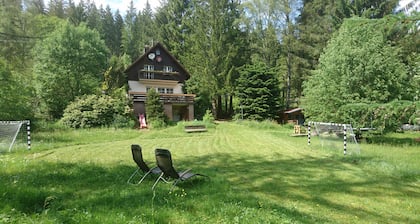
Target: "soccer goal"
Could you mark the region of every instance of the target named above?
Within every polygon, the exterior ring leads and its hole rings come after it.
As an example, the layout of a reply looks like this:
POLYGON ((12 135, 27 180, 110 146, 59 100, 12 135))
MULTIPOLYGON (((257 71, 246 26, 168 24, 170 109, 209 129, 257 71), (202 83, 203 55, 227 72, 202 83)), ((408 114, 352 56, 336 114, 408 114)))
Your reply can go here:
POLYGON ((311 136, 315 136, 319 137, 322 148, 331 149, 343 149, 344 155, 349 154, 360 154, 360 147, 358 143, 352 127, 350 124, 327 123, 319 122, 308 122, 308 145, 311 145, 311 136))
POLYGON ((0 152, 11 151, 14 146, 22 146, 22 147, 26 146, 29 150, 31 146, 30 133, 30 123, 29 119, 24 121, 0 121, 0 152))

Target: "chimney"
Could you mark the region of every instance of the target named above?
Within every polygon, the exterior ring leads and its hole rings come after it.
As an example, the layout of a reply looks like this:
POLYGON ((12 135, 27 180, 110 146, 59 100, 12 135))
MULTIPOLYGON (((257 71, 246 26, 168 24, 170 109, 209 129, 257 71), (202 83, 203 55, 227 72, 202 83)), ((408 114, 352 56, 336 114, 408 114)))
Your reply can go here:
POLYGON ((149 45, 145 45, 144 48, 144 53, 145 53, 150 50, 150 46, 149 45))

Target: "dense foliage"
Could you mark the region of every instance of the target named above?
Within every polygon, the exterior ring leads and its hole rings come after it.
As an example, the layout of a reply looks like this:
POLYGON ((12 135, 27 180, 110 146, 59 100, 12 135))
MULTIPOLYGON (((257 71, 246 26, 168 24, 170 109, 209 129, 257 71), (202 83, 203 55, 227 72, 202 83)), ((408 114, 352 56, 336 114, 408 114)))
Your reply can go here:
POLYGON ((341 106, 337 112, 338 122, 345 123, 349 123, 353 125, 353 127, 359 128, 366 127, 375 128, 379 133, 399 130, 402 124, 413 124, 420 125, 420 102, 415 103, 411 101, 396 100, 389 103, 380 104, 378 103, 352 103, 341 106))
POLYGON ((0 120, 23 120, 32 118, 32 109, 30 101, 27 97, 31 89, 27 84, 20 79, 18 75, 14 75, 7 64, 0 58, 0 120))
POLYGON ((262 63, 245 66, 240 72, 240 76, 238 80, 237 92, 236 95, 239 100, 240 109, 245 119, 260 120, 258 121, 264 120, 277 119, 279 112, 279 101, 280 93, 278 80, 274 72, 271 72, 269 68, 262 63))
POLYGON ((350 104, 382 104, 397 100, 412 100, 414 97, 413 93, 408 92, 407 89, 412 89, 413 85, 408 78, 406 67, 399 56, 397 48, 388 44, 383 19, 379 20, 373 20, 354 18, 345 21, 336 35, 332 38, 321 57, 319 66, 305 84, 305 88, 303 102, 306 116, 313 120, 340 122, 348 122, 342 114, 345 109, 340 109, 340 107, 350 104))
POLYGON ((125 102, 120 99, 116 99, 106 95, 85 95, 78 98, 67 106, 62 117, 61 122, 68 127, 77 128, 106 127, 111 126, 115 126, 119 127, 132 125, 129 118, 128 113, 132 112, 126 107, 125 102))
POLYGON ((105 68, 108 54, 108 51, 104 43, 100 38, 97 32, 89 29, 83 25, 75 27, 67 23, 55 31, 51 36, 38 43, 35 49, 35 61, 34 70, 36 77, 38 95, 45 104, 47 113, 54 118, 60 118, 66 106, 78 96, 98 92, 103 72, 105 68))
POLYGON ((96 5, 93 0, 81 1, 0 0, 0 55, 12 75, 0 91, 8 95, 1 96, 0 107, 4 118, 17 119, 34 117, 42 119, 61 119, 64 108, 78 96, 101 93, 112 95, 127 84, 124 69, 142 54, 146 46, 161 42, 181 63, 192 74, 185 86, 185 91, 196 95, 194 109, 196 118, 201 119, 209 108, 216 119, 238 116, 239 97, 236 90, 239 84, 240 71, 243 66, 264 63, 277 78, 280 97, 276 98, 280 111, 302 106, 306 107, 305 115, 322 114, 321 120, 337 120, 340 107, 350 104, 382 105, 399 100, 407 100, 415 103, 420 99, 419 52, 418 30, 419 13, 390 15, 394 14, 398 0, 327 0, 174 0, 162 1, 160 7, 153 10, 147 0, 143 9, 136 9, 133 0, 122 13, 108 6, 96 5), (319 99, 315 95, 324 91, 335 92, 328 100, 325 94, 318 95, 325 104, 308 106, 308 102, 319 99), (10 102, 16 102, 15 109, 21 108, 17 114, 11 108, 10 102), (10 94, 10 88, 23 90, 16 94, 10 94), (335 91, 339 87, 344 90, 335 91), (325 82, 319 77, 324 76, 325 82))
POLYGON ((147 112, 146 118, 149 126, 153 128, 158 128, 165 127, 167 122, 168 122, 168 119, 164 111, 163 103, 160 101, 160 97, 159 95, 154 88, 152 88, 148 91, 147 95, 146 108, 146 114, 147 112))

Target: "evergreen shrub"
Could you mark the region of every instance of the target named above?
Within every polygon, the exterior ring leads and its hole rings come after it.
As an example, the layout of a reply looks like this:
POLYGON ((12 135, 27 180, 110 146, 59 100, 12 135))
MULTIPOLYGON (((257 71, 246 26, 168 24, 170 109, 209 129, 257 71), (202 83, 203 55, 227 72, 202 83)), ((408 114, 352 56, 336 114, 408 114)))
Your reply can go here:
POLYGON ((153 88, 148 91, 146 105, 146 113, 148 125, 152 128, 161 128, 166 127, 167 124, 169 119, 168 118, 164 112, 163 104, 160 100, 159 92, 158 94, 154 88, 153 90, 153 88))

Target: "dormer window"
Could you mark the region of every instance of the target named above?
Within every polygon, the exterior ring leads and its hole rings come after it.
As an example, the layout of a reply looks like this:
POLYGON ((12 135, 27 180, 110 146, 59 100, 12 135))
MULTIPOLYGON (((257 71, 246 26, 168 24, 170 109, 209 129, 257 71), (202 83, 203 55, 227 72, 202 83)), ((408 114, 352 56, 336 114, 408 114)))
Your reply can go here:
POLYGON ((154 72, 150 72, 153 71, 154 71, 154 65, 144 65, 144 71, 143 75, 145 79, 154 79, 154 72))

